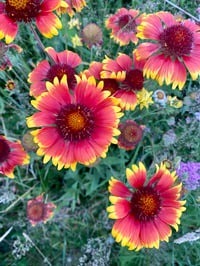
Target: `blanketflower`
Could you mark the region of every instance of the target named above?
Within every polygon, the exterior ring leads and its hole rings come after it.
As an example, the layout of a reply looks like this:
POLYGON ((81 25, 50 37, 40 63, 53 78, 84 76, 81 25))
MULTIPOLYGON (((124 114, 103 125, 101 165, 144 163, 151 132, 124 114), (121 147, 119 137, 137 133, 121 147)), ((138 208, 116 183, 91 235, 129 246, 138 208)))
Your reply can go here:
POLYGON ((128 10, 124 8, 120 8, 122 9, 118 9, 118 12, 110 17, 105 21, 105 25, 108 30, 112 29, 112 31, 110 35, 114 40, 115 42, 120 44, 120 46, 128 45, 131 41, 136 45, 138 42, 138 38, 136 37, 137 29, 136 27, 141 23, 143 16, 144 15, 139 15, 139 11, 132 9, 128 10))
POLYGON ((6 0, 2 3, 0 3, 0 39, 5 37, 6 43, 11 43, 16 36, 18 29, 18 23, 24 22, 25 23, 32 22, 34 19, 38 29, 44 37, 51 38, 55 35, 59 35, 57 29, 61 29, 62 27, 61 21, 59 19, 52 11, 56 10, 56 8, 64 1, 60 0, 42 0, 44 1, 38 0, 6 0))
POLYGON ((120 104, 121 108, 129 109, 134 110, 137 104, 137 92, 142 90, 144 83, 143 71, 143 67, 145 63, 145 60, 136 60, 135 51, 133 51, 133 61, 129 56, 125 54, 119 54, 115 61, 107 57, 103 61, 103 70, 100 75, 102 79, 108 78, 113 79, 120 82, 119 89, 115 93, 113 97, 120 98, 120 104))
POLYGON ((181 224, 179 219, 185 209, 184 205, 186 201, 179 201, 182 184, 174 186, 174 183, 177 178, 175 171, 171 173, 161 164, 160 166, 156 165, 157 171, 146 184, 147 175, 145 167, 140 161, 139 163, 139 167, 132 165, 132 169, 127 168, 126 173, 127 179, 132 188, 131 190, 120 181, 112 177, 109 183, 109 190, 112 195, 109 199, 113 205, 109 206, 107 210, 111 219, 117 219, 112 230, 112 234, 116 241, 121 243, 122 246, 128 246, 130 250, 136 249, 137 251, 144 247, 147 248, 159 248, 159 241, 167 241, 173 232, 170 226, 174 227, 177 232, 178 230, 178 224, 181 224))
POLYGON ((181 90, 185 83, 187 74, 186 70, 187 68, 193 80, 196 80, 200 72, 200 27, 190 20, 185 20, 181 22, 176 21, 171 13, 162 11, 146 16, 145 18, 138 27, 139 32, 137 36, 142 39, 150 40, 152 42, 146 42, 139 45, 136 52, 137 59, 147 59, 144 68, 144 73, 147 78, 156 79, 161 86, 165 80, 167 85, 172 84, 172 90, 177 87, 181 90))
POLYGON ((50 219, 53 215, 53 210, 51 210, 57 207, 52 203, 44 203, 43 200, 43 195, 44 193, 41 194, 41 195, 37 197, 33 200, 29 200, 27 204, 27 209, 26 214, 27 212, 27 217, 33 226, 43 221, 45 224, 49 218, 50 219))
POLYGON ((83 8, 87 6, 86 2, 83 0, 64 0, 65 3, 66 1, 67 6, 62 6, 61 4, 61 6, 57 8, 57 13, 60 15, 64 13, 64 14, 68 13, 70 16, 70 17, 74 16, 75 13, 72 8, 73 8, 77 11, 75 12, 81 12, 83 8))
POLYGON ((2 174, 10 178, 14 178, 14 168, 18 165, 24 165, 29 163, 29 156, 24 150, 20 142, 21 141, 13 142, 9 141, 6 137, 1 135, 0 138, 0 174, 2 174))
POLYGON ((131 120, 126 120, 125 122, 120 124, 119 127, 119 129, 121 133, 118 138, 118 146, 127 150, 131 150, 135 148, 135 147, 141 140, 143 136, 143 130, 144 126, 137 124, 135 121, 131 120))
POLYGON ((176 171, 184 185, 188 190, 193 190, 197 189, 200 185, 200 162, 186 162, 188 163, 181 162, 179 168, 176 169, 176 171))
POLYGON ((89 23, 83 28, 82 33, 82 40, 90 50, 92 47, 93 46, 97 46, 95 47, 101 48, 103 41, 103 33, 101 29, 97 24, 93 23, 89 23))
POLYGON ((119 117, 121 117, 120 108, 116 106, 118 102, 115 98, 109 97, 110 93, 102 91, 103 85, 101 81, 97 86, 94 77, 87 78, 83 75, 82 79, 76 75, 77 83, 72 95, 69 90, 67 82, 67 77, 65 74, 60 82, 56 76, 53 82, 46 82, 47 92, 42 93, 41 95, 31 102, 34 107, 40 111, 36 113, 27 119, 28 127, 43 127, 31 132, 34 136, 34 141, 38 144, 39 148, 37 152, 39 156, 44 156, 44 164, 52 158, 53 165, 57 165, 59 170, 65 167, 75 169, 78 162, 85 165, 89 165, 95 161, 97 157, 106 157, 106 153, 111 143, 117 143, 117 139, 113 137, 120 134, 118 129, 119 117))
POLYGON ((58 53, 51 47, 44 49, 48 52, 55 62, 56 63, 52 65, 51 66, 47 60, 45 60, 41 61, 34 70, 30 73, 29 74, 28 82, 33 83, 30 87, 30 95, 37 97, 43 92, 46 91, 46 81, 53 82, 54 78, 57 77, 60 81, 65 73, 68 77, 68 83, 69 89, 73 90, 74 89, 76 85, 76 81, 75 74, 77 74, 75 69, 81 62, 81 58, 75 53, 71 51, 67 50, 58 53))

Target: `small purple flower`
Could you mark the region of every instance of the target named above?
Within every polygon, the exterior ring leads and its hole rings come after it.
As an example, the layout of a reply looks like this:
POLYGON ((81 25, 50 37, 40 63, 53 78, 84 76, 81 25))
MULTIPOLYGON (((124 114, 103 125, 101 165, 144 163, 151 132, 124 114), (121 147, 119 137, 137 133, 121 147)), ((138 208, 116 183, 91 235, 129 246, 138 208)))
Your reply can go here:
POLYGON ((200 162, 189 162, 185 163, 181 162, 180 165, 181 166, 177 169, 176 170, 177 174, 185 186, 187 190, 193 190, 198 189, 196 188, 200 186, 200 162))

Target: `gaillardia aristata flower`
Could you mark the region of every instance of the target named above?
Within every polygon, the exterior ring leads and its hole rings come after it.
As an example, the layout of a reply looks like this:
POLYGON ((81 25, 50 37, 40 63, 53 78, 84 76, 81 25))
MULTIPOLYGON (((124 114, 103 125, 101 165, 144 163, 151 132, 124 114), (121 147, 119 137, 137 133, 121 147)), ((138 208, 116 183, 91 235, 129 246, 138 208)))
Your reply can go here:
POLYGON ((137 97, 136 93, 141 90, 142 90, 144 83, 143 71, 143 67, 146 61, 142 60, 138 61, 135 56, 135 52, 133 52, 133 61, 129 56, 125 54, 121 54, 114 60, 107 57, 103 61, 103 70, 100 75, 102 79, 107 79, 105 78, 113 79, 120 82, 119 89, 115 92, 114 97, 121 99, 120 104, 121 108, 129 109, 134 110, 137 104, 137 97))
POLYGON ((45 193, 42 193, 42 194, 33 200, 29 200, 27 204, 27 209, 26 214, 27 212, 27 217, 33 226, 43 221, 45 224, 49 218, 50 219, 53 215, 53 210, 51 210, 57 207, 52 203, 44 203, 43 200, 43 194, 45 193))
POLYGON ((46 86, 48 91, 43 93, 32 102, 33 106, 41 111, 26 119, 29 127, 43 127, 31 132, 34 136, 34 141, 38 144, 39 148, 37 154, 44 157, 44 163, 48 162, 52 157, 53 164, 58 166, 58 169, 71 167, 74 171, 78 162, 85 165, 93 163, 97 157, 106 157, 106 153, 111 142, 116 144, 118 140, 113 137, 120 134, 118 129, 119 117, 121 117, 120 108, 116 106, 118 104, 118 100, 109 96, 109 92, 102 91, 103 85, 101 81, 97 86, 95 80, 92 76, 88 79, 83 75, 82 79, 76 75, 77 83, 72 95, 69 90, 67 83, 67 77, 65 74, 59 83, 57 76, 52 83, 47 81, 46 86))
POLYGON ((122 9, 118 9, 118 12, 110 17, 105 21, 105 25, 108 30, 112 29, 112 31, 110 35, 114 40, 115 42, 120 44, 120 46, 128 45, 131 40, 135 45, 138 43, 138 39, 136 36, 137 31, 136 27, 141 23, 143 15, 139 15, 139 11, 132 9, 128 10, 124 8, 120 8, 122 9))
POLYGON ((13 142, 12 142, 6 139, 5 136, 0 135, 0 174, 2 174, 10 178, 14 178, 14 168, 18 165, 24 165, 29 163, 29 156, 24 150, 20 142, 21 141, 13 142))
POLYGON ((130 150, 134 149, 136 145, 140 142, 143 136, 143 130, 144 126, 142 126, 136 123, 135 121, 131 120, 127 120, 126 122, 122 123, 119 125, 119 129, 121 133, 118 138, 118 146, 127 150, 130 150))
POLYGON ((77 74, 76 69, 75 69, 81 62, 81 58, 75 53, 71 51, 67 50, 58 53, 51 47, 44 49, 48 52, 55 62, 56 63, 52 65, 51 66, 47 60, 45 60, 41 61, 37 66, 29 75, 28 82, 33 83, 30 88, 30 95, 36 97, 38 97, 42 92, 46 91, 46 81, 53 82, 54 78, 57 77, 60 81, 65 73, 68 77, 68 83, 69 89, 73 90, 75 88, 76 84, 75 74, 77 74))
POLYGON ((148 59, 143 70, 147 78, 156 79, 161 86, 165 80, 167 85, 172 84, 172 89, 174 89, 178 86, 181 91, 186 81, 187 72, 187 68, 193 80, 196 80, 199 74, 200 70, 200 27, 190 20, 185 20, 181 22, 176 21, 171 13, 162 11, 155 14, 150 14, 143 20, 138 28, 139 32, 137 36, 142 39, 146 39, 152 41, 140 44, 136 52, 137 59, 148 59))
POLYGON ((177 178, 175 171, 171 173, 161 163, 160 167, 156 165, 157 169, 156 174, 154 174, 148 182, 146 182, 147 176, 145 166, 140 162, 138 168, 136 165, 132 165, 132 169, 126 168, 126 174, 127 178, 132 188, 131 190, 120 181, 112 177, 109 183, 109 190, 112 196, 110 196, 110 200, 113 205, 108 207, 106 211, 110 212, 109 218, 117 220, 114 225, 112 230, 112 234, 116 241, 121 243, 122 246, 128 246, 130 250, 136 249, 137 251, 144 247, 147 248, 159 248, 159 241, 168 241, 168 238, 171 236, 172 230, 170 226, 174 227, 177 232, 178 229, 179 219, 185 209, 184 205, 186 201, 179 201, 182 184, 174 185, 174 183, 177 178))
POLYGON ((81 12, 84 7, 87 6, 85 1, 83 0, 64 0, 61 2, 66 2, 67 6, 60 5, 57 9, 57 13, 60 15, 64 13, 65 15, 67 12, 70 16, 70 17, 74 16, 75 12, 73 11, 73 7, 76 11, 77 12, 81 12))
POLYGON ((2 2, 4 3, 0 3, 0 39, 5 37, 6 43, 12 42, 16 35, 18 30, 18 23, 24 22, 25 23, 32 22, 34 19, 37 27, 41 34, 49 39, 55 35, 59 35, 57 29, 61 29, 62 27, 61 21, 59 19, 52 11, 53 11, 61 4, 62 0, 42 0, 44 1, 38 0, 6 0, 2 2))

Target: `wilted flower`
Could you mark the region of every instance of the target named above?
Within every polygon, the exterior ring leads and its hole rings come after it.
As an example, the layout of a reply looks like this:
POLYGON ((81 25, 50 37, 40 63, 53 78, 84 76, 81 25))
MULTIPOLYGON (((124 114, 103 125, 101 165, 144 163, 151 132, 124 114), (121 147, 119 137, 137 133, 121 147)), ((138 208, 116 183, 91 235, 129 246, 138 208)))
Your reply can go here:
POLYGON ((128 10, 124 8, 120 8, 122 9, 118 9, 118 12, 110 17, 105 21, 105 25, 108 30, 112 28, 112 31, 110 35, 115 41, 115 42, 120 44, 120 46, 128 45, 131 40, 135 45, 138 43, 138 39, 136 36, 137 30, 137 26, 141 23, 143 15, 139 15, 139 11, 132 9, 128 10))
POLYGON ((144 165, 139 161, 139 167, 135 165, 132 165, 132 169, 127 168, 126 171, 127 180, 131 186, 131 190, 120 181, 112 177, 109 183, 109 192, 113 195, 108 198, 113 205, 109 206, 106 210, 110 213, 109 218, 117 220, 114 225, 111 233, 116 240, 116 242, 121 242, 121 246, 128 246, 130 250, 136 249, 137 251, 144 247, 147 248, 159 248, 159 241, 168 241, 172 233, 171 225, 178 232, 178 224, 180 224, 180 217, 185 209, 184 205, 186 201, 179 201, 182 184, 176 185, 174 184, 177 177, 175 171, 170 173, 162 163, 160 166, 156 165, 157 171, 146 184, 147 173, 144 165))
POLYGON ((33 226, 34 226, 38 223, 42 222, 42 220, 45 224, 49 218, 50 219, 53 215, 53 210, 51 210, 57 207, 52 203, 49 203, 47 204, 43 202, 43 194, 45 193, 42 193, 42 194, 33 200, 29 200, 27 204, 27 209, 26 214, 27 212, 27 217, 33 226))
POLYGON ((4 42, 0 41, 0 71, 5 70, 8 65, 10 71, 11 67, 12 69, 12 64, 10 60, 6 55, 6 53, 9 48, 13 48, 17 50, 18 53, 21 53, 23 49, 19 46, 15 44, 12 44, 6 45, 4 42))
POLYGON ((82 33, 82 39, 83 41, 89 49, 93 47, 91 46, 96 46, 100 48, 102 48, 101 47, 103 40, 103 33, 101 29, 98 25, 94 23, 90 23, 83 28, 82 33))
POLYGON ((14 168, 18 165, 24 165, 29 163, 29 155, 26 153, 21 145, 20 141, 14 142, 7 140, 5 136, 0 136, 0 174, 2 174, 10 178, 14 178, 14 168))
POLYGON ((200 163, 198 162, 186 162, 188 163, 181 162, 179 167, 180 168, 176 169, 177 173, 184 185, 188 190, 193 190, 197 189, 200 185, 200 163))
POLYGON ((127 150, 131 150, 135 148, 135 147, 141 140, 143 136, 143 127, 145 126, 141 126, 134 121, 132 120, 127 120, 126 122, 122 123, 119 125, 119 129, 121 133, 118 138, 118 146, 127 150))
POLYGON ((38 148, 38 145, 33 141, 33 137, 31 133, 31 131, 27 131, 24 135, 22 139, 22 144, 26 151, 27 150, 29 152, 36 152, 38 148))

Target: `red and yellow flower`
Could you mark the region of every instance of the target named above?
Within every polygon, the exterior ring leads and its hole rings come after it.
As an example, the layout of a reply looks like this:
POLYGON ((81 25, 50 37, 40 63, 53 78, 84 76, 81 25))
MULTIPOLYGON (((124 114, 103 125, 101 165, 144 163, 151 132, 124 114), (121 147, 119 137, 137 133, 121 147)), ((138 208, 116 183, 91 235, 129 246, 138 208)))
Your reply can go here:
POLYGON ((168 241, 168 240, 172 233, 171 225, 178 232, 178 224, 180 224, 180 217, 185 209, 184 205, 186 201, 179 201, 182 184, 174 185, 175 181, 177 178, 175 171, 170 173, 162 163, 160 166, 156 165, 157 169, 156 174, 153 175, 150 180, 146 183, 147 175, 145 167, 140 161, 139 166, 132 165, 132 169, 126 168, 126 174, 128 181, 132 187, 132 191, 120 181, 112 177, 109 183, 109 190, 112 195, 110 198, 112 205, 107 208, 109 213, 109 218, 117 220, 114 225, 111 233, 116 240, 116 242, 121 242, 121 246, 128 246, 130 250, 136 249, 137 251, 144 247, 147 248, 159 248, 159 241, 168 241))
POLYGON ((122 9, 118 9, 118 12, 110 17, 105 21, 105 25, 108 30, 112 29, 112 31, 110 35, 114 40, 115 42, 120 44, 120 46, 128 45, 131 40, 135 45, 138 43, 138 39, 136 36, 137 30, 137 26, 141 23, 143 16, 144 15, 139 15, 139 11, 132 9, 128 10, 124 8, 120 8, 122 9))
POLYGON ((18 165, 24 165, 29 163, 29 156, 24 150, 20 142, 21 141, 13 142, 12 142, 6 139, 6 137, 1 135, 0 138, 0 174, 2 174, 10 178, 14 178, 14 168, 18 165))
POLYGON ((26 214, 27 212, 27 217, 33 226, 43 221, 45 224, 49 218, 50 219, 53 215, 53 210, 51 210, 57 207, 52 203, 44 203, 43 200, 43 194, 45 193, 42 193, 42 194, 33 200, 29 200, 27 204, 27 209, 26 214))
POLYGON ((74 89, 76 85, 76 81, 75 74, 77 74, 76 69, 76 68, 81 62, 81 58, 75 53, 71 51, 67 50, 58 53, 51 47, 44 49, 49 53, 53 60, 54 60, 55 64, 51 65, 50 65, 48 61, 46 60, 41 61, 37 66, 29 75, 28 82, 33 83, 30 88, 30 95, 37 97, 43 92, 46 91, 46 81, 53 82, 53 81, 56 76, 60 80, 62 79, 63 75, 67 74, 68 78, 68 83, 69 89, 73 90, 74 89))
POLYGON ((44 1, 38 0, 6 0, 2 2, 4 3, 0 3, 0 39, 5 38, 6 43, 11 43, 14 39, 17 33, 18 29, 18 23, 22 22, 27 23, 32 22, 34 19, 38 29, 42 35, 48 38, 52 38, 54 35, 58 35, 57 29, 61 29, 62 27, 61 21, 59 19, 52 11, 56 10, 59 5, 61 4, 62 0, 42 0, 44 1))
POLYGON ((186 69, 188 70, 193 80, 196 80, 200 72, 200 27, 190 20, 185 20, 180 22, 175 19, 171 13, 162 11, 155 14, 150 14, 143 20, 138 28, 139 32, 137 36, 142 39, 146 39, 152 41, 140 44, 136 51, 137 60, 143 59, 147 59, 143 71, 147 78, 157 79, 159 85, 163 85, 164 81, 165 81, 167 85, 172 84, 172 89, 178 87, 181 91, 186 81, 187 73, 186 69))
POLYGON ((106 153, 111 143, 118 143, 114 137, 120 134, 118 129, 119 117, 121 117, 120 108, 116 106, 118 102, 115 98, 109 97, 110 93, 102 91, 103 85, 101 81, 97 86, 94 77, 87 78, 83 75, 82 79, 76 75, 77 83, 72 95, 69 90, 67 82, 67 76, 64 75, 60 82, 56 76, 53 82, 46 82, 47 92, 42 93, 39 97, 32 101, 33 106, 40 111, 36 113, 27 119, 27 123, 29 127, 43 127, 31 132, 34 136, 34 141, 38 144, 39 148, 37 154, 44 157, 44 163, 48 162, 52 157, 52 163, 60 169, 71 167, 74 171, 78 162, 85 165, 89 165, 95 161, 97 157, 106 157, 106 153))
POLYGON ((66 1, 67 6, 62 6, 61 4, 59 8, 58 6, 57 13, 60 15, 64 13, 64 14, 68 13, 70 16, 70 17, 74 16, 75 12, 73 11, 73 7, 76 11, 77 12, 81 12, 83 8, 87 6, 85 1, 83 0, 64 0, 65 3, 66 1))
POLYGON ((100 75, 102 79, 113 79, 120 82, 119 87, 113 96, 120 99, 120 104, 121 108, 129 109, 134 110, 137 104, 137 95, 136 93, 142 90, 144 83, 143 71, 143 67, 145 63, 145 60, 136 60, 135 51, 133 51, 133 61, 129 56, 125 54, 121 54, 114 60, 107 57, 103 61, 103 70, 100 75))

